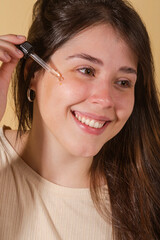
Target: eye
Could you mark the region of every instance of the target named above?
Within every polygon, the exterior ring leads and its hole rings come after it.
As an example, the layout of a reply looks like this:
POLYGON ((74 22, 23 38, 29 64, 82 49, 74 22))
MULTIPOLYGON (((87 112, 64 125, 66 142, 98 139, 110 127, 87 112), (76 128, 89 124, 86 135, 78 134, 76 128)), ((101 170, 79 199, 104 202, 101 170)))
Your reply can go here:
POLYGON ((84 68, 79 68, 78 71, 85 75, 92 76, 94 77, 95 75, 95 70, 93 68, 83 67, 84 68))
POLYGON ((131 81, 127 80, 120 80, 115 83, 118 84, 118 86, 122 87, 123 88, 128 88, 132 87, 132 85, 131 81))

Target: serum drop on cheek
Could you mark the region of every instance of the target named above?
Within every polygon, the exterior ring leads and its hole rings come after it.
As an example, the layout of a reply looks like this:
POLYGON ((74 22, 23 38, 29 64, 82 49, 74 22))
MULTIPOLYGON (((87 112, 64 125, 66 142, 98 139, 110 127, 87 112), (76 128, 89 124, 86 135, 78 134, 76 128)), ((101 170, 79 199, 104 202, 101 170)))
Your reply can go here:
POLYGON ((16 45, 16 47, 22 51, 24 55, 25 58, 30 57, 46 70, 59 79, 59 81, 62 81, 64 79, 62 75, 57 71, 56 71, 45 62, 36 54, 34 52, 33 46, 28 42, 27 41, 19 45, 16 45))

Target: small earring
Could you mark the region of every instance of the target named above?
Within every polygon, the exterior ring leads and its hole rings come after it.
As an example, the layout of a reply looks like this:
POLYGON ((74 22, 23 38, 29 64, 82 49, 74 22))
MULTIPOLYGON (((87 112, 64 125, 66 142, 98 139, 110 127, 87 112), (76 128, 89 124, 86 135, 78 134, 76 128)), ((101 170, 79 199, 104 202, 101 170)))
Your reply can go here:
POLYGON ((33 102, 35 98, 35 91, 29 88, 28 87, 27 93, 27 97, 29 102, 33 102))

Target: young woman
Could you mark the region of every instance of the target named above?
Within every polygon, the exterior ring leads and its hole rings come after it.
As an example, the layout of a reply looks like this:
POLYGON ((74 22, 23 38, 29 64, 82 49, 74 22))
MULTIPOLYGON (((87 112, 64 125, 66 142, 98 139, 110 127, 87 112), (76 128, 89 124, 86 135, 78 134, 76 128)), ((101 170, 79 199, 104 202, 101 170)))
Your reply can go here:
POLYGON ((147 32, 140 18, 134 10, 128 3, 121 0, 67 0, 63 1, 47 0, 38 0, 34 7, 33 21, 27 39, 33 46, 36 53, 53 68, 63 76, 62 81, 40 67, 36 62, 29 58, 23 58, 23 53, 14 46, 22 43, 26 40, 24 36, 6 35, 0 37, 0 59, 3 63, 0 70, 0 109, 1 119, 5 110, 8 87, 12 72, 18 62, 14 84, 14 94, 16 110, 19 122, 18 131, 14 131, 4 126, 0 133, 0 240, 19 239, 93 240, 101 239, 130 240, 158 240, 160 235, 160 111, 157 91, 155 86, 152 56, 147 32))

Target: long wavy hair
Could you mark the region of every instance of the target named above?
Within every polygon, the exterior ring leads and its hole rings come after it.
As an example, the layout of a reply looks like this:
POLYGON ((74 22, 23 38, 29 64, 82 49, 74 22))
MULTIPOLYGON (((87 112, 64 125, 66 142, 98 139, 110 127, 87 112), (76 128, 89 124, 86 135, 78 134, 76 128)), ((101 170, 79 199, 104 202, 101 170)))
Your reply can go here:
MULTIPOLYGON (((90 189, 92 198, 96 208, 107 222, 109 214, 106 203, 106 199, 108 194, 111 208, 111 217, 114 236, 115 240, 156 240, 160 239, 160 106, 158 96, 158 92, 155 85, 153 60, 151 51, 149 38, 146 29, 139 16, 133 8, 128 2, 121 0, 37 0, 34 6, 33 15, 33 21, 28 34, 28 41, 32 43, 37 54, 46 61, 49 61, 51 55, 66 42, 82 30, 90 26, 103 23, 109 24, 118 31, 129 46, 136 54, 138 58, 138 75, 135 90, 135 104, 132 114, 123 128, 116 136, 105 144, 100 151, 94 158, 90 171, 91 177, 91 184, 90 189), (108 186, 108 191, 105 198, 104 193, 99 187, 100 175, 104 178, 108 186)), ((31 128, 33 116, 33 104, 27 101, 27 91, 32 77, 34 77, 35 72, 40 70, 41 68, 36 62, 29 63, 27 77, 24 71, 27 60, 23 59, 18 63, 14 85, 14 94, 16 110, 19 122, 18 130, 20 134, 21 132, 31 128)))

